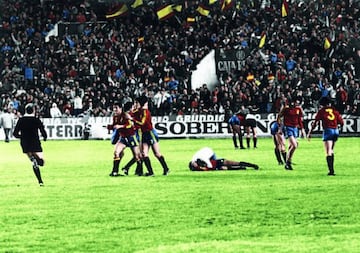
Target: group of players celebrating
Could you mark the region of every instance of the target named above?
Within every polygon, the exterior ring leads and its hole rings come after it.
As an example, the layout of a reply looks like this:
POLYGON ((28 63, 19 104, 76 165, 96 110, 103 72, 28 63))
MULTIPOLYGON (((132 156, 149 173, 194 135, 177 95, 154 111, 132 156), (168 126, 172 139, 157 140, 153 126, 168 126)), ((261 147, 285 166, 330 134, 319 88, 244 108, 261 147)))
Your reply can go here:
POLYGON ((154 176, 154 173, 149 156, 150 147, 159 161, 163 169, 163 175, 166 176, 170 171, 164 157, 160 152, 159 139, 158 135, 155 129, 153 128, 151 114, 148 108, 148 98, 145 96, 140 96, 134 102, 126 102, 123 106, 117 102, 113 106, 113 123, 107 127, 113 129, 113 134, 112 143, 115 144, 113 166, 110 176, 114 177, 129 174, 129 169, 133 163, 137 163, 136 168, 135 175, 142 176, 154 176), (122 170, 123 174, 119 174, 119 168, 120 162, 124 155, 124 150, 128 147, 132 150, 133 157, 122 170), (145 174, 143 171, 143 163, 148 171, 145 174))

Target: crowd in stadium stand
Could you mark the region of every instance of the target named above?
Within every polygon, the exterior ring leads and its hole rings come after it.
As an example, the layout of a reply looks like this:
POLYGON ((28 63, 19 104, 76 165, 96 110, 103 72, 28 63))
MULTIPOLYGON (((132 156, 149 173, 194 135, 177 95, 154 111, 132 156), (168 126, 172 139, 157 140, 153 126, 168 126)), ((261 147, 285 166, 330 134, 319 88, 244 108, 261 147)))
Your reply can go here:
POLYGON ((227 9, 222 8, 217 1, 207 7, 210 14, 204 13, 200 14, 198 10, 199 4, 209 1, 183 1, 183 10, 161 20, 154 10, 159 1, 144 1, 143 5, 127 11, 126 15, 106 19, 105 14, 111 11, 110 1, 74 1, 64 0, 60 1, 11 0, 2 2, 1 24, 0 55, 0 109, 10 108, 15 112, 22 112, 25 104, 31 102, 37 105, 41 117, 111 116, 113 102, 118 101, 124 103, 145 93, 150 99, 152 115, 207 114, 235 113, 243 105, 255 113, 265 113, 278 112, 282 104, 290 97, 300 99, 305 112, 315 112, 318 107, 318 100, 323 96, 330 96, 341 113, 360 115, 360 45, 359 0, 289 1, 286 16, 281 15, 282 1, 229 1, 232 5, 227 9), (242 69, 222 75, 214 89, 209 89, 206 84, 196 88, 191 87, 191 75, 202 58, 212 50, 212 49, 246 49, 249 53, 242 69), (70 25, 57 36, 48 36, 60 22, 70 25), (260 45, 263 34, 267 36, 264 45, 260 45), (70 31, 74 26, 77 32, 70 31))

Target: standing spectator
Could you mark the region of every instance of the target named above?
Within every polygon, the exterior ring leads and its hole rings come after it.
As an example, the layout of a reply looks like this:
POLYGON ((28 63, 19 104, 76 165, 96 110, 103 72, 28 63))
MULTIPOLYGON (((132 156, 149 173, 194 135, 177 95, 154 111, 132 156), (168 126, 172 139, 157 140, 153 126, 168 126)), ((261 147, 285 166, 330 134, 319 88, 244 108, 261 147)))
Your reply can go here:
POLYGON ((179 85, 179 81, 174 78, 176 77, 172 76, 171 75, 170 80, 167 85, 168 85, 169 90, 177 90, 179 85))
POLYGON ((157 92, 154 97, 154 103, 156 107, 155 110, 156 115, 158 116, 162 116, 168 114, 170 111, 170 104, 169 102, 170 94, 163 88, 157 92))
POLYGON ((45 142, 47 138, 47 134, 43 124, 39 118, 35 117, 35 110, 33 104, 27 104, 25 108, 25 115, 19 119, 15 127, 14 131, 14 135, 16 138, 20 138, 20 143, 23 151, 29 158, 33 165, 33 170, 36 177, 40 186, 44 185, 41 177, 41 173, 39 167, 44 165, 43 152, 39 136, 39 130, 45 142))
POLYGON ((10 136, 12 128, 13 130, 14 122, 14 116, 11 112, 11 110, 12 109, 8 108, 6 109, 5 109, 3 114, 1 115, 0 122, 0 126, 2 126, 4 130, 5 138, 5 142, 7 142, 7 144, 10 140, 10 136))
POLYGON ((326 156, 326 159, 329 172, 328 173, 329 176, 335 176, 334 165, 334 147, 339 135, 338 125, 343 126, 344 122, 339 112, 335 108, 331 106, 331 102, 328 97, 324 97, 320 100, 320 104, 322 107, 318 112, 315 117, 315 121, 312 123, 311 127, 307 136, 310 141, 311 133, 317 126, 320 121, 322 122, 323 132, 323 139, 326 156))
POLYGON ((76 117, 81 114, 83 109, 83 105, 82 98, 78 95, 76 95, 74 99, 74 116, 76 117))
POLYGON ((288 73, 294 70, 295 69, 297 64, 293 57, 294 56, 290 56, 288 60, 286 62, 286 70, 288 73))
POLYGON ((319 87, 320 86, 314 85, 314 87, 311 93, 311 98, 313 106, 315 110, 318 110, 319 106, 319 103, 318 102, 322 96, 322 93, 319 87))
POLYGON ((348 94, 346 90, 345 90, 343 86, 339 86, 339 87, 336 94, 336 104, 337 108, 340 113, 344 113, 348 99, 348 94))

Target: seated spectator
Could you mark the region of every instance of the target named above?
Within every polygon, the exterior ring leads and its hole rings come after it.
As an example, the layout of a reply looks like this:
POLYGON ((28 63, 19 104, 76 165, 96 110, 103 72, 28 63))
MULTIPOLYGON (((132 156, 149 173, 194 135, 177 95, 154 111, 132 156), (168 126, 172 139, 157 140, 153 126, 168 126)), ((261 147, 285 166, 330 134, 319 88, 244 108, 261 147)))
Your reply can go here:
POLYGON ((62 117, 62 113, 58 107, 56 103, 52 103, 52 107, 50 109, 50 116, 53 118, 58 118, 62 117))

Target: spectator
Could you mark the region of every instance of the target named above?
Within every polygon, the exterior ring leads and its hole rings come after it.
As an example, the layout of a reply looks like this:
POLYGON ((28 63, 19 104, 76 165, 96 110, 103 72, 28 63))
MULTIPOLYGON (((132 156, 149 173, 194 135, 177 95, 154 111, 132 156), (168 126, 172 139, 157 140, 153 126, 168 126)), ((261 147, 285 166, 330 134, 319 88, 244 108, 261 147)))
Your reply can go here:
MULTIPOLYGON (((194 90, 202 102, 193 111, 217 113, 228 104, 234 112, 242 105, 257 107, 262 112, 278 112, 276 101, 283 94, 278 94, 268 102, 263 91, 268 90, 273 97, 272 89, 279 86, 281 92, 286 96, 296 87, 305 93, 308 88, 313 92, 310 84, 322 82, 324 92, 335 98, 338 87, 343 86, 350 96, 346 102, 353 111, 355 94, 360 88, 354 84, 359 82, 360 61, 359 56, 359 1, 349 1, 346 6, 331 0, 325 5, 305 0, 306 4, 296 1, 291 1, 289 12, 292 18, 281 18, 276 10, 281 9, 278 1, 267 1, 266 8, 260 9, 255 5, 245 1, 236 12, 230 10, 223 11, 214 4, 211 9, 211 18, 199 17, 194 24, 186 23, 179 14, 164 21, 159 21, 151 8, 138 7, 143 15, 129 15, 118 17, 110 21, 104 18, 104 9, 109 8, 107 0, 100 9, 91 2, 75 1, 70 5, 60 2, 54 7, 54 1, 25 1, 20 5, 15 1, 9 1, 3 6, 0 48, 0 93, 9 97, 13 97, 12 90, 19 90, 21 85, 27 93, 25 97, 18 97, 21 105, 35 100, 42 101, 45 94, 62 109, 66 101, 73 101, 75 89, 84 89, 83 101, 85 109, 93 98, 92 116, 110 115, 112 103, 116 100, 121 100, 126 91, 132 100, 145 93, 152 98, 156 89, 173 89, 166 86, 172 80, 163 81, 165 77, 174 77, 177 82, 178 96, 191 91, 190 77, 199 62, 213 49, 231 50, 241 48, 248 52, 242 66, 219 77, 222 93, 210 94, 201 90, 194 90), (46 37, 60 21, 70 22, 65 36, 46 37), (259 41, 258 36, 263 32, 267 34, 266 42, 262 50, 258 49, 259 41), (326 51, 323 47, 323 40, 329 33, 331 37, 331 47, 326 51), (100 90, 106 101, 101 103, 94 98, 100 90), (347 23, 336 21, 339 13, 347 23), (273 80, 267 80, 268 73, 273 73, 273 80), (252 81, 246 79, 249 72, 253 75, 252 81), (324 20, 324 13, 330 21, 329 26, 324 20), (22 72, 29 71, 24 81, 22 72), (240 88, 233 89, 234 81, 240 88), (221 34, 226 26, 226 36, 221 34), (239 95, 241 90, 246 99, 239 95)), ((177 99, 175 108, 183 113, 190 113, 190 101, 188 97, 182 107, 183 99, 177 99)), ((187 5, 182 14, 197 7, 198 1, 187 1, 187 5)), ((170 108, 156 110, 156 116, 175 112, 170 108)), ((309 110, 316 111, 313 107, 316 102, 310 95, 309 110)), ((47 111, 42 109, 40 116, 46 116, 47 111)))
POLYGON ((4 131, 5 137, 5 142, 10 142, 10 138, 11 132, 14 126, 14 116, 11 112, 11 109, 9 108, 7 109, 3 110, 5 111, 0 115, 0 127, 2 126, 4 131))
POLYGON ((50 116, 53 118, 57 118, 62 117, 62 113, 58 107, 56 103, 52 103, 52 107, 50 109, 50 116))
POLYGON ((74 99, 74 116, 78 116, 82 113, 83 105, 82 99, 78 94, 74 99))

